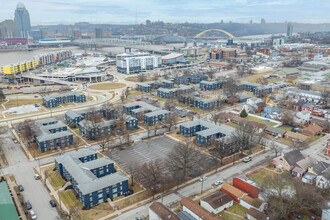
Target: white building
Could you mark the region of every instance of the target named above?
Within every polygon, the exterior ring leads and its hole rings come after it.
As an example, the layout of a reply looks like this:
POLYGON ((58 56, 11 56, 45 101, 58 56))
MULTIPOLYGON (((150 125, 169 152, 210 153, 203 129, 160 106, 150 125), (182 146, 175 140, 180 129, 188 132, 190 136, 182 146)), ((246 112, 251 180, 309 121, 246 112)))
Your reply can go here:
POLYGON ((116 61, 117 71, 121 73, 127 73, 125 74, 133 73, 137 73, 142 71, 143 70, 151 70, 155 68, 160 68, 162 65, 162 58, 159 56, 155 56, 148 53, 124 53, 126 54, 121 54, 116 56, 116 61))
POLYGON ((233 199, 227 194, 223 192, 219 191, 214 194, 210 196, 203 199, 201 199, 200 203, 203 208, 212 213, 217 214, 224 210, 230 208, 232 205, 233 207, 233 199))

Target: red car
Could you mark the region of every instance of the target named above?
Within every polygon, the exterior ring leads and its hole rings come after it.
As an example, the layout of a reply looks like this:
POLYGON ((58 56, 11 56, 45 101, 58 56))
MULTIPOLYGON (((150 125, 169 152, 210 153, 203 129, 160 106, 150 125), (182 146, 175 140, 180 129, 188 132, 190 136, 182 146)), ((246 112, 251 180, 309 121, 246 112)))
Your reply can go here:
POLYGON ((136 101, 141 101, 141 99, 137 99, 136 101))

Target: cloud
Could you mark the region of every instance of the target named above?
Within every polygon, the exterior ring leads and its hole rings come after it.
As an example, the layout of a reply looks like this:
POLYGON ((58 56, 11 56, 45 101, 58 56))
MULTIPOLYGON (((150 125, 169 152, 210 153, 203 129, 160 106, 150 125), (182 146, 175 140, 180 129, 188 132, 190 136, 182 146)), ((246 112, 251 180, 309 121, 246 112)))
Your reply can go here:
MULTIPOLYGON (((320 0, 220 0, 210 0, 206 1, 196 0, 141 0, 137 1, 131 0, 69 0, 22 0, 30 14, 32 24, 43 24, 56 22, 56 20, 63 21, 66 23, 74 23, 80 21, 87 21, 95 23, 135 23, 136 17, 139 23, 143 22, 148 19, 153 20, 162 20, 166 22, 172 22, 181 23, 186 21, 203 23, 210 22, 219 22, 220 20, 238 22, 247 22, 250 20, 259 20, 263 17, 267 21, 274 21, 281 22, 285 21, 306 22, 326 22, 330 21, 330 5, 328 1, 320 0)), ((0 17, 0 21, 13 18, 17 2, 5 0, 0 0, 0 17)))

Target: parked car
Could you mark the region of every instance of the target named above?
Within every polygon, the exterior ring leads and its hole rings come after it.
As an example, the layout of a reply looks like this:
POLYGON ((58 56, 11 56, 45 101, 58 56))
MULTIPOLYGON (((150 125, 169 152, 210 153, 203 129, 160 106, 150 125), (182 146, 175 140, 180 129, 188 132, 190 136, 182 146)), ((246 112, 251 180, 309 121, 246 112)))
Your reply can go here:
POLYGON ((142 218, 138 217, 136 217, 132 220, 142 220, 142 218))
POLYGON ((294 213, 293 216, 298 219, 299 219, 303 218, 297 213, 294 213))
POLYGON ((14 138, 12 139, 14 143, 18 143, 18 141, 14 138))
POLYGON ((49 202, 52 207, 56 207, 57 206, 55 201, 54 200, 50 200, 49 202))
POLYGON ((20 192, 24 191, 24 187, 22 185, 18 185, 18 188, 20 192))
POLYGON ((200 178, 201 183, 202 182, 207 180, 207 177, 206 176, 202 176, 204 177, 200 178))
POLYGON ((34 174, 34 176, 35 180, 39 180, 40 178, 41 177, 37 174, 34 174))
POLYGON ((219 180, 215 182, 214 185, 218 186, 219 185, 223 184, 223 181, 221 180, 219 180))
POLYGON ((243 159, 243 163, 244 161, 246 163, 251 161, 253 159, 250 157, 246 157, 243 159))
POLYGON ((26 206, 28 210, 32 209, 32 206, 30 202, 28 200, 26 203, 26 206))
POLYGON ((34 219, 32 220, 37 219, 37 217, 34 211, 32 209, 28 212, 30 212, 31 218, 34 219))

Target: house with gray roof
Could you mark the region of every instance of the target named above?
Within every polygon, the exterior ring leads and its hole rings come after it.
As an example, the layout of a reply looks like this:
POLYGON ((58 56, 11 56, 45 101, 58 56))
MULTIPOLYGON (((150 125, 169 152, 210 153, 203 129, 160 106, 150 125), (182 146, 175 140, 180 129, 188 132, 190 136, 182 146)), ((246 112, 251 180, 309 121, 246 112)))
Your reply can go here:
POLYGON ((282 137, 283 137, 286 132, 286 130, 270 126, 267 126, 264 131, 266 131, 264 132, 273 136, 282 137))
POLYGON ((115 120, 104 121, 100 122, 95 122, 97 123, 88 120, 84 120, 78 123, 80 133, 84 136, 89 140, 94 140, 107 135, 110 135, 112 131, 115 127, 115 120))
POLYGON ((67 181, 71 181, 73 188, 77 193, 80 200, 85 208, 89 208, 97 205, 102 202, 106 202, 108 198, 113 199, 116 197, 127 194, 129 190, 128 185, 128 178, 121 172, 116 172, 114 168, 114 162, 108 157, 97 158, 97 152, 92 149, 82 149, 65 154, 55 158, 56 169, 63 178, 67 181))
POLYGON ((296 163, 301 160, 305 158, 299 150, 293 150, 291 151, 274 158, 273 161, 274 166, 275 166, 278 168, 285 170, 290 171, 294 168, 296 163))
POLYGON ((43 119, 35 122, 37 126, 35 133, 35 139, 38 146, 38 147, 42 153, 43 152, 50 150, 57 149, 58 147, 62 148, 73 144, 73 133, 67 130, 67 126, 63 123, 53 119, 46 119, 48 120, 43 119))

